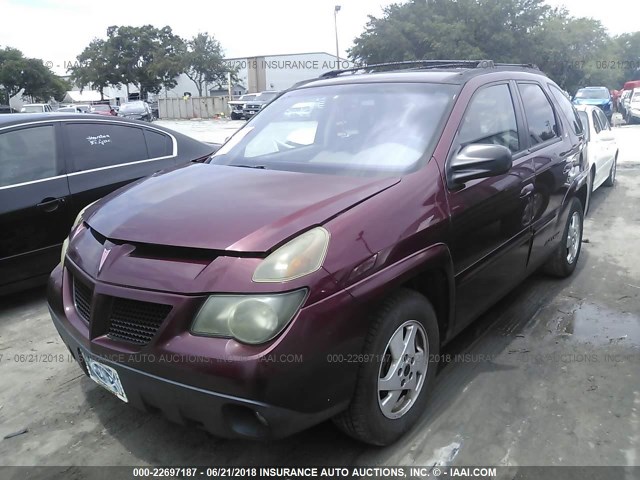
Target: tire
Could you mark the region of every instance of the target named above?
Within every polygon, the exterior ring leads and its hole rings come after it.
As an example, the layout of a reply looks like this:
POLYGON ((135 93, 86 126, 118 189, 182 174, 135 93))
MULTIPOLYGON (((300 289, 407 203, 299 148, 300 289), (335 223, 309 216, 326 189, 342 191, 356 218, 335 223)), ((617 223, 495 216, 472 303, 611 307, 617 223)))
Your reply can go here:
POLYGON ((368 361, 363 361, 359 367, 355 391, 348 409, 332 419, 337 427, 350 436, 365 443, 382 446, 391 444, 413 427, 424 410, 435 378, 439 351, 439 331, 435 312, 427 299, 415 291, 407 289, 400 289, 385 299, 373 320, 365 341, 363 353, 368 361), (410 389, 384 390, 381 376, 401 386, 414 386, 410 389), (413 339, 403 355, 395 356, 391 340, 395 338, 396 352, 400 352, 398 345, 402 346, 402 338, 406 340, 413 339))
POLYGON ((608 187, 613 187, 615 183, 617 168, 617 153, 612 164, 608 177, 603 184, 604 185, 608 187))
POLYGON ((233 113, 231 113, 231 120, 239 120, 240 118, 241 117, 237 114, 233 113))
POLYGON ((591 198, 593 193, 593 185, 595 174, 595 173, 592 169, 589 174, 588 181, 587 189, 586 204, 584 208, 584 216, 586 217, 589 211, 591 202, 591 198))
POLYGON ((564 278, 570 276, 576 268, 581 250, 584 217, 582 204, 579 199, 574 197, 571 201, 569 212, 566 223, 564 227, 561 241, 544 267, 545 272, 553 276, 564 278), (577 222, 576 224, 571 222, 577 222))

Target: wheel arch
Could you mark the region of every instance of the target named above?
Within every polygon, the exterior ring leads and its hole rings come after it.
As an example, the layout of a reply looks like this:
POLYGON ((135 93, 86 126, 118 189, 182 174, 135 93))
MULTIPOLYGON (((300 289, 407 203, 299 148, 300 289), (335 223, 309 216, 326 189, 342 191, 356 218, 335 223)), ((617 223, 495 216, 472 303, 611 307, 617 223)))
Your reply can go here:
POLYGON ((371 303, 372 309, 377 308, 381 300, 401 288, 408 288, 418 292, 427 298, 433 307, 437 317, 441 343, 445 342, 449 336, 453 322, 455 307, 455 281, 451 254, 447 246, 443 244, 436 244, 420 251, 384 268, 361 281, 348 288, 349 292, 356 300, 371 303))

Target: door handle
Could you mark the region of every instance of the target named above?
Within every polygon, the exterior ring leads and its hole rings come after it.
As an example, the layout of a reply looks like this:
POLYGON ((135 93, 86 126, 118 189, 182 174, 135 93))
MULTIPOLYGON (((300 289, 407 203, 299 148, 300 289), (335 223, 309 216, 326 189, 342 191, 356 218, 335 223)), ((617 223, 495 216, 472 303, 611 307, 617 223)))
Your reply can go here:
POLYGON ((53 198, 49 197, 44 199, 36 205, 37 208, 45 212, 52 212, 57 210, 60 205, 64 203, 64 198, 53 198))
POLYGON ((525 186, 524 186, 521 191, 519 197, 521 198, 525 198, 529 196, 534 190, 534 186, 533 184, 529 184, 525 186))

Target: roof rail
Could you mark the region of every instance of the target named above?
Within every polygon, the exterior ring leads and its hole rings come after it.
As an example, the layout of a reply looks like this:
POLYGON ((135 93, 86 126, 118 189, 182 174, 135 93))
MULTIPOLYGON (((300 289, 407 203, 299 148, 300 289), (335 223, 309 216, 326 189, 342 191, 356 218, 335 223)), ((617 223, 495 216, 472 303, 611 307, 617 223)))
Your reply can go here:
POLYGON ((375 70, 382 68, 393 67, 414 67, 411 69, 449 68, 483 68, 506 67, 520 67, 538 69, 537 65, 531 64, 518 64, 496 63, 492 60, 412 60, 410 61, 390 62, 353 67, 348 69, 333 70, 321 74, 319 78, 333 78, 344 73, 354 73, 365 70, 371 73, 375 70))

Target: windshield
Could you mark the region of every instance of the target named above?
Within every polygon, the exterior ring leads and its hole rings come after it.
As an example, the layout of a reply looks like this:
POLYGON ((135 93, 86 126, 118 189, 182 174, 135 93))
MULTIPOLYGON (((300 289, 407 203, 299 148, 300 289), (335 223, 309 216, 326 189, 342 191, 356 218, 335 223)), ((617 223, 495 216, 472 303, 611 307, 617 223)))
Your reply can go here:
POLYGON ((122 105, 120 108, 120 112, 135 111, 140 111, 144 110, 144 107, 142 103, 129 103, 122 105))
POLYGON ((25 113, 39 113, 44 111, 43 107, 38 105, 30 105, 32 106, 26 105, 28 106, 23 106, 21 110, 25 113))
POLYGON ((254 100, 256 96, 255 94, 251 94, 247 95, 242 95, 239 99, 239 100, 244 101, 254 100))
POLYGON ((278 92, 262 92, 255 97, 255 100, 262 101, 270 101, 274 99, 278 94, 278 92))
POLYGON ((631 101, 640 101, 640 90, 636 91, 634 91, 631 97, 631 101))
POLYGON ((596 89, 583 89, 579 90, 576 94, 576 98, 583 99, 609 99, 609 91, 605 88, 598 88, 596 89))
POLYGON ((234 135, 209 161, 214 164, 340 175, 396 175, 416 169, 429 157, 448 109, 459 89, 458 85, 430 84, 394 84, 378 84, 338 85, 295 90, 287 93, 272 103, 234 135))
POLYGON ((94 111, 110 111, 110 107, 106 105, 96 105, 92 107, 93 112, 94 111))

